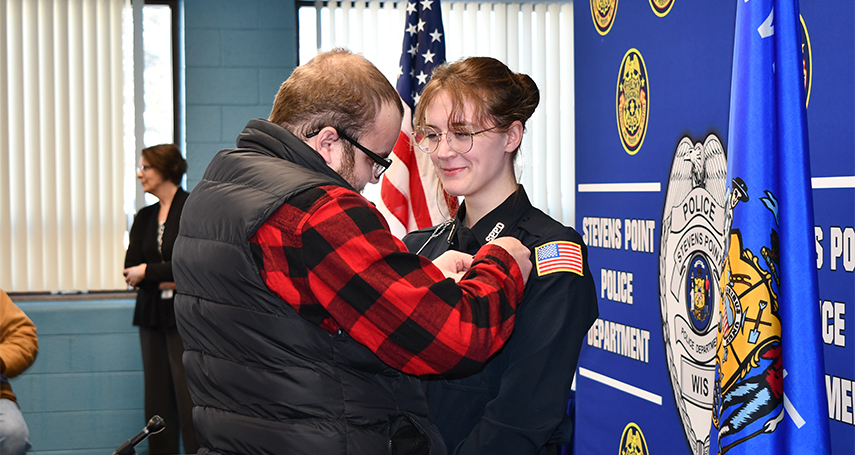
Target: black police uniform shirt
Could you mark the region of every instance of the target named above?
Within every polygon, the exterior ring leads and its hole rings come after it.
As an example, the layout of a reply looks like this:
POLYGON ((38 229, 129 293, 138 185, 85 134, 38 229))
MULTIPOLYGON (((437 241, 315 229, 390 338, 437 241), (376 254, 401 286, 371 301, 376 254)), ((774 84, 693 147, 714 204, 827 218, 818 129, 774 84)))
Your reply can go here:
POLYGON ((450 249, 473 254, 483 245, 500 236, 513 236, 531 250, 532 271, 517 313, 514 331, 505 347, 490 360, 481 372, 467 377, 423 377, 433 420, 445 440, 449 454, 475 454, 510 455, 543 454, 553 452, 554 444, 569 444, 574 424, 566 412, 570 390, 583 339, 598 315, 596 292, 593 278, 588 266, 587 251, 580 235, 532 206, 523 187, 519 186, 518 190, 469 229, 463 225, 466 207, 462 204, 455 218, 435 227, 413 232, 403 239, 408 249, 433 259, 450 249), (582 258, 581 267, 573 271, 549 269, 549 259, 538 260, 537 250, 547 251, 551 244, 576 245, 582 258))

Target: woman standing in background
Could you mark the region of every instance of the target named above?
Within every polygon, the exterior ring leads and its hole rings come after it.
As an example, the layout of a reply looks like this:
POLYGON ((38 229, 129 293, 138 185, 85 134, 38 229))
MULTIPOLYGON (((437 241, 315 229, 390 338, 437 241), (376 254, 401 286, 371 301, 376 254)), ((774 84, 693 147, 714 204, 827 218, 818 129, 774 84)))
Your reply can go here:
POLYGON ((198 448, 192 418, 192 403, 186 383, 182 360, 183 344, 176 327, 173 306, 174 283, 171 260, 174 241, 177 237, 181 213, 188 193, 179 187, 188 165, 175 144, 162 144, 143 149, 137 174, 144 191, 158 198, 158 202, 139 211, 132 226, 123 274, 127 283, 138 288, 133 324, 139 326, 144 376, 146 421, 155 414, 160 415, 166 423, 165 430, 148 438, 150 455, 172 454, 179 453, 179 434, 182 439, 185 453, 196 453, 198 448))
POLYGON ((432 418, 445 440, 449 455, 540 455, 557 453, 557 447, 571 442, 572 419, 565 411, 583 338, 598 314, 596 292, 587 259, 587 249, 578 233, 533 207, 515 176, 514 161, 521 144, 526 122, 539 104, 539 89, 529 76, 515 73, 494 58, 476 57, 437 67, 422 93, 414 114, 414 143, 422 152, 429 153, 444 189, 452 195, 465 198, 455 218, 435 227, 411 233, 403 239, 410 250, 433 259, 449 249, 473 254, 482 245, 500 236, 514 236, 532 251, 533 268, 516 315, 515 329, 504 348, 477 374, 465 377, 441 376, 425 381, 432 418))

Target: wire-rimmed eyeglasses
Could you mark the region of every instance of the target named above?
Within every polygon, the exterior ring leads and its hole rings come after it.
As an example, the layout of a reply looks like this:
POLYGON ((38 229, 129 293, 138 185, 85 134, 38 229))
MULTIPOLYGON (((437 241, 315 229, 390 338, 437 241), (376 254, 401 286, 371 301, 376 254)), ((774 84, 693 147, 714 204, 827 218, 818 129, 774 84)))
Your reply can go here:
POLYGON ((443 134, 451 150, 459 154, 463 154, 467 153, 472 149, 475 135, 490 131, 504 125, 498 125, 475 132, 459 131, 449 131, 442 134, 434 128, 429 126, 420 126, 415 128, 412 135, 417 148, 426 153, 430 154, 437 150, 443 134))
MULTIPOLYGON (((388 158, 384 158, 359 143, 354 139, 350 137, 337 128, 335 128, 338 135, 366 154, 370 158, 374 161, 373 170, 374 178, 379 179, 383 174, 392 164, 392 160, 388 158)), ((320 130, 306 135, 307 139, 315 136, 319 134, 320 130)))

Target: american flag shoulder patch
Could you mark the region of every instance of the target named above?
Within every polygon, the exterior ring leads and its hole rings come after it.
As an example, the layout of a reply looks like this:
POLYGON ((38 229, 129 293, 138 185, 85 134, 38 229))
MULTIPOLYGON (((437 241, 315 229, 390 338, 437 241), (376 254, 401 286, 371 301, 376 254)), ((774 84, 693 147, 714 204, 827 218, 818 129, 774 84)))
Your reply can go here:
POLYGON ((535 248, 536 269, 539 277, 552 273, 559 272, 571 272, 583 276, 583 263, 581 249, 580 245, 572 242, 564 241, 554 241, 542 245, 535 248))

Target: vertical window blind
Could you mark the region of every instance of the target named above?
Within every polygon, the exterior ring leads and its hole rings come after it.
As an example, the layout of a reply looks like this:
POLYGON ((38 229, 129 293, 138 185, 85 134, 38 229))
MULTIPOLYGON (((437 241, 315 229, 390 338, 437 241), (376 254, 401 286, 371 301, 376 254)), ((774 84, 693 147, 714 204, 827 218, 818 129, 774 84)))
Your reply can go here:
POLYGON ((9 292, 37 292, 57 290, 87 290, 124 289, 122 275, 126 221, 123 205, 123 179, 130 169, 123 158, 123 94, 122 37, 124 0, 0 0, 0 206, 0 287, 9 292))
MULTIPOLYGON (((442 2, 447 60, 453 61, 470 56, 491 56, 502 61, 515 71, 530 74, 540 89, 540 104, 528 124, 518 163, 518 177, 526 188, 535 205, 567 225, 573 225, 575 213, 575 148, 573 3, 548 3, 442 2)), ((299 16, 301 35, 300 62, 308 61, 319 49, 328 50, 334 47, 345 47, 362 54, 379 68, 394 85, 397 79, 407 2, 316 2, 314 8, 301 8, 299 16)), ((379 198, 379 185, 369 186, 365 195, 372 200, 379 198)))

